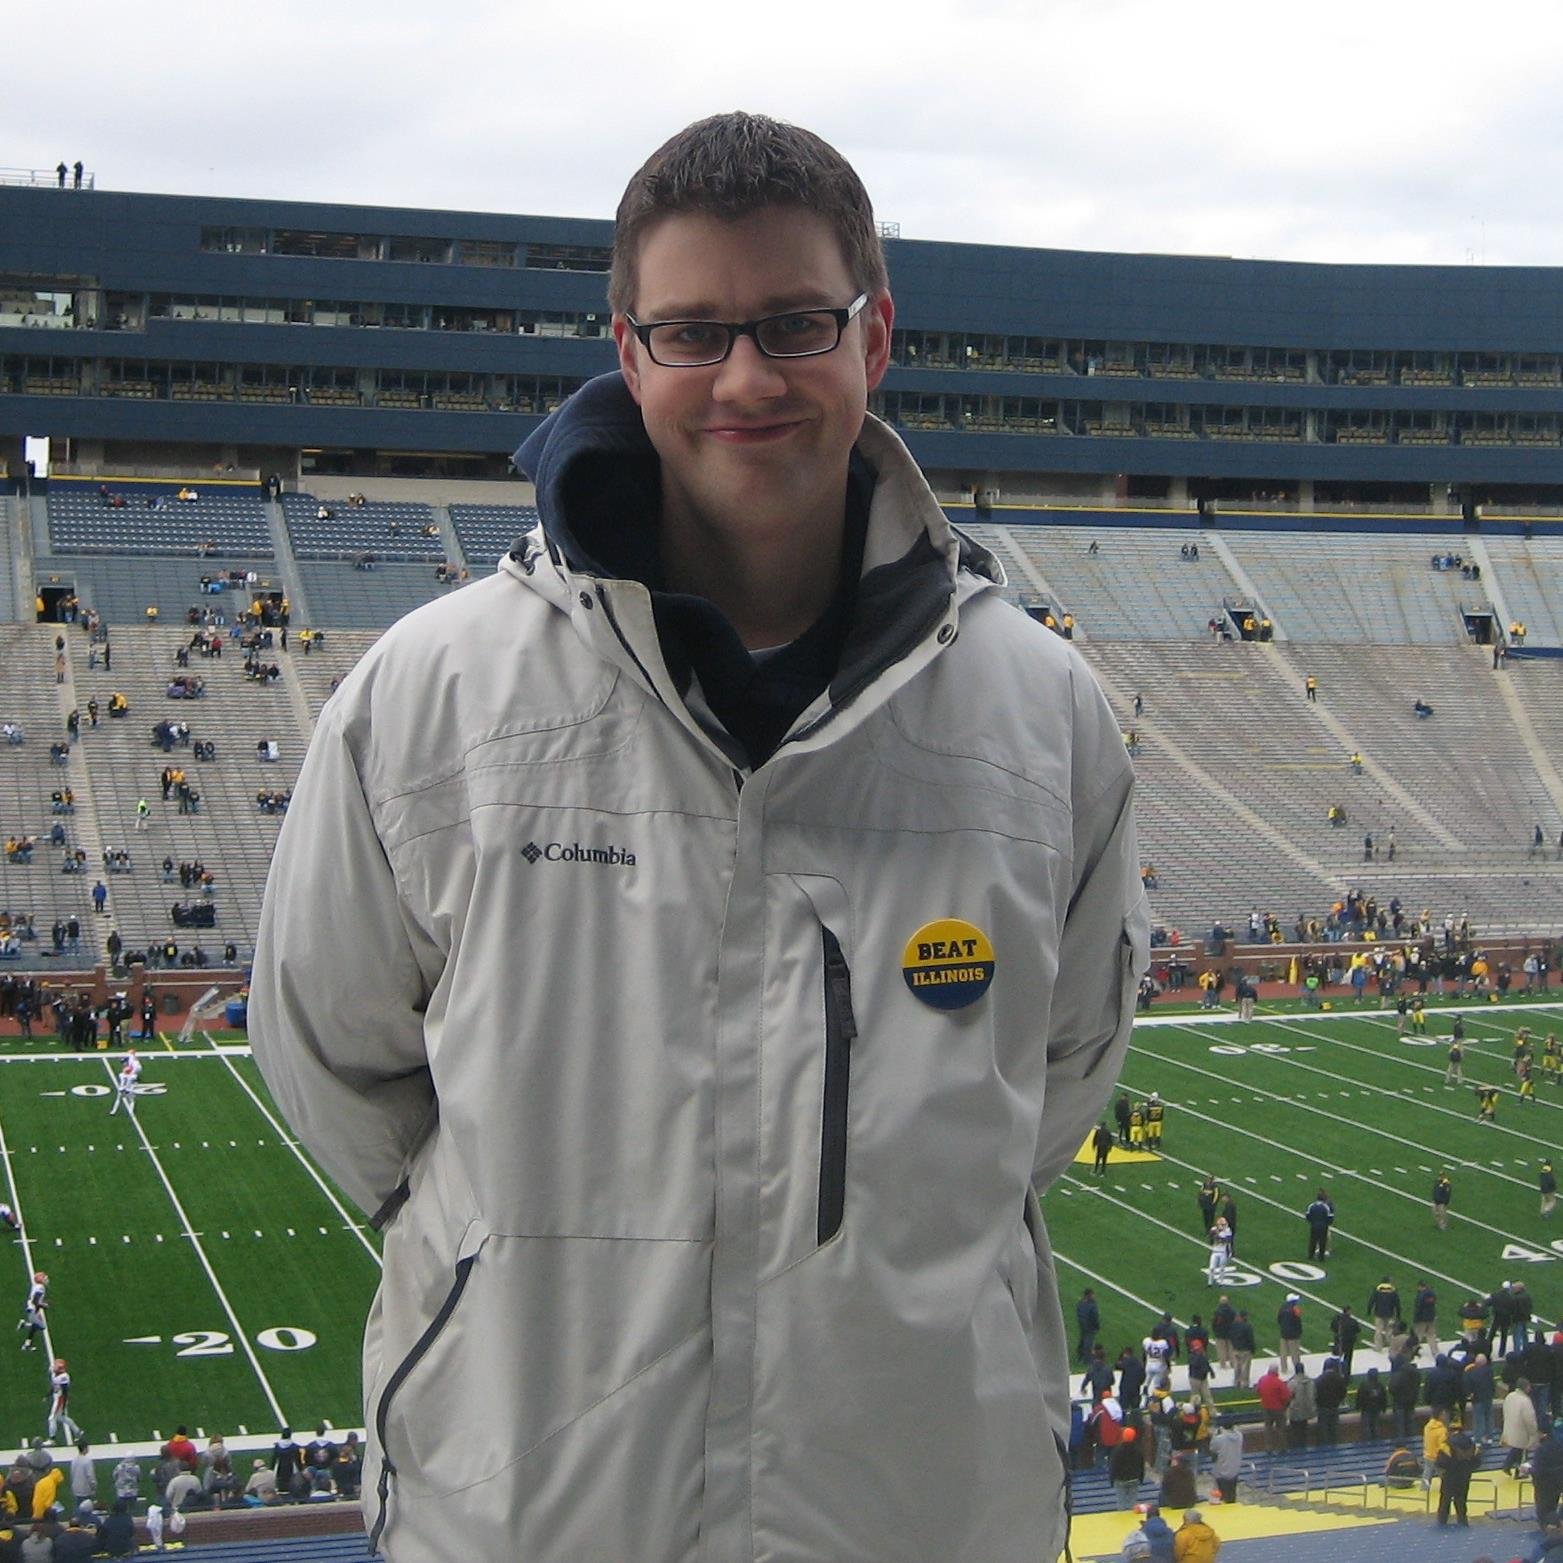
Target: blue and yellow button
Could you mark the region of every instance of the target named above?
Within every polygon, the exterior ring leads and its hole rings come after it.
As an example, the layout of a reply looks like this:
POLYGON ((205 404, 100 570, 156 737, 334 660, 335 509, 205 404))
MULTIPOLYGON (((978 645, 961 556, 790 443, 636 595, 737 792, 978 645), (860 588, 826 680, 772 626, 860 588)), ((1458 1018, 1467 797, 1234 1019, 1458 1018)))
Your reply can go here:
POLYGON ((952 1010, 966 1007, 983 997, 993 980, 995 961, 992 945, 983 931, 971 923, 957 919, 942 919, 922 925, 908 940, 903 955, 903 976, 912 995, 935 1009, 952 1010))

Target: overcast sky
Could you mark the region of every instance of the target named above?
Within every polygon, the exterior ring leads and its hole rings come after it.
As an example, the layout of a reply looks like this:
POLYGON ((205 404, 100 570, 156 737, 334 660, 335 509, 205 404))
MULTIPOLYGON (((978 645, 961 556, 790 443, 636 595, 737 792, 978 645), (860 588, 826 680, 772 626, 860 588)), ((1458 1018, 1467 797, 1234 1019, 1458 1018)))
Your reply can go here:
POLYGON ((1563 7, 1558 0, 1309 0, 1302 4, 1109 0, 845 0, 675 0, 665 4, 297 0, 114 3, 79 0, 6 75, 4 164, 26 168, 82 159, 103 188, 610 217, 628 175, 670 132, 707 113, 738 107, 788 118, 823 133, 859 168, 882 220, 898 223, 903 237, 1041 246, 1365 262, 1555 264, 1563 257, 1563 7))

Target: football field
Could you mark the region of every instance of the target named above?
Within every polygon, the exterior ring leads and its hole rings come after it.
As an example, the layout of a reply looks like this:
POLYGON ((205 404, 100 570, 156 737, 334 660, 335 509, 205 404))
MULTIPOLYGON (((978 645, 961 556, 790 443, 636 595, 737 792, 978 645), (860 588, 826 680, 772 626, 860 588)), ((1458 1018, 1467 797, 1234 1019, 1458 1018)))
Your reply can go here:
POLYGON ((1306 1350, 1329 1349, 1328 1319, 1346 1302, 1361 1316, 1373 1286, 1388 1273, 1408 1310, 1419 1278, 1438 1291, 1440 1334, 1455 1336, 1459 1303, 1521 1277, 1548 1322, 1563 1314, 1563 1220, 1539 1216, 1538 1167, 1563 1144, 1563 1084, 1541 1074, 1539 1043, 1550 1029, 1563 1033, 1563 1006, 1529 1003, 1466 1008, 1465 1087, 1444 1084, 1452 1012, 1430 1009, 1427 1036, 1397 1036, 1394 1014, 1371 1009, 1265 1016, 1251 1023, 1165 1016, 1137 1025, 1121 1084, 1137 1100, 1157 1090, 1168 1105, 1161 1155, 1154 1159, 1115 1159, 1099 1180, 1088 1158, 1076 1162, 1044 1199, 1072 1344, 1075 1300, 1087 1284, 1098 1292, 1108 1357, 1141 1340, 1163 1308, 1185 1323, 1196 1311, 1207 1319, 1217 1297, 1203 1276, 1208 1251, 1195 1192, 1207 1172, 1233 1193, 1238 1207, 1236 1264, 1222 1289, 1255 1320, 1260 1355, 1275 1351, 1275 1314, 1288 1291, 1302 1297, 1306 1350), (1321 1187, 1338 1211, 1327 1263, 1309 1263, 1305 1209, 1321 1187), (1527 1024, 1537 1045, 1536 1101, 1521 1102, 1512 1068, 1514 1032, 1527 1024), (1454 1198, 1447 1230, 1435 1229, 1430 1198, 1434 1178, 1448 1169, 1454 1198), (1496 1124, 1477 1124, 1474 1080, 1502 1089, 1496 1124))
MULTIPOLYGON (((1163 1308, 1183 1322, 1213 1306, 1195 1191, 1207 1172, 1235 1193, 1239 1213, 1236 1264, 1223 1289, 1255 1318, 1261 1354, 1275 1345, 1274 1313, 1289 1290, 1303 1297, 1307 1349, 1328 1347, 1327 1320, 1343 1302, 1362 1312, 1372 1286, 1389 1273, 1407 1302, 1422 1276, 1437 1288, 1445 1337, 1464 1298, 1522 1275, 1548 1321, 1563 1313, 1563 1221, 1539 1216, 1538 1164, 1563 1144, 1563 1086, 1539 1074, 1535 1103, 1520 1102, 1511 1068, 1515 1027, 1563 1031, 1563 1004, 1467 1007, 1466 1079, 1502 1088, 1496 1125, 1477 1124, 1473 1090, 1444 1085, 1450 1010, 1431 1010, 1427 1037, 1397 1037, 1393 1015, 1373 1010, 1270 1015, 1251 1023, 1159 1014, 1137 1025, 1121 1083, 1136 1099, 1158 1090, 1168 1107, 1160 1156, 1114 1160, 1101 1180, 1079 1159, 1045 1198, 1067 1319, 1083 1286, 1097 1289, 1108 1352, 1139 1342, 1163 1308), (1308 1263, 1304 1210, 1318 1187, 1329 1190, 1339 1212, 1327 1263, 1308 1263), (1436 1231, 1428 1201, 1434 1176, 1447 1167, 1455 1185, 1450 1227, 1436 1231)), ((280 1424, 360 1426, 359 1350, 363 1320, 380 1273, 379 1241, 296 1143, 277 1114, 241 1039, 197 1035, 182 1047, 169 1037, 146 1049, 135 1118, 110 1114, 117 1054, 61 1055, 52 1039, 0 1045, 0 1192, 25 1224, 0 1267, 18 1316, 32 1270, 49 1273, 48 1346, 71 1362, 73 1413, 95 1444, 158 1441, 180 1423, 209 1432, 271 1434, 280 1424)), ((22 1352, 17 1332, 0 1339, 0 1442, 16 1448, 44 1430, 48 1351, 22 1352)))
MULTIPOLYGON (((363 1322, 381 1268, 377 1238, 297 1146, 273 1108, 246 1049, 197 1035, 181 1049, 169 1038, 145 1048, 135 1115, 110 1114, 117 1054, 67 1055, 12 1040, 0 1055, 0 1144, 7 1172, 0 1193, 21 1215, 23 1228, 0 1272, 20 1311, 30 1273, 42 1269, 48 1276, 48 1345, 71 1364, 73 1416, 96 1444, 165 1438, 180 1423, 212 1433, 273 1433, 278 1426, 361 1425, 358 1354, 363 1322)), ((43 1432, 49 1354, 20 1351, 21 1333, 0 1338, 0 1442, 15 1448, 43 1432)))

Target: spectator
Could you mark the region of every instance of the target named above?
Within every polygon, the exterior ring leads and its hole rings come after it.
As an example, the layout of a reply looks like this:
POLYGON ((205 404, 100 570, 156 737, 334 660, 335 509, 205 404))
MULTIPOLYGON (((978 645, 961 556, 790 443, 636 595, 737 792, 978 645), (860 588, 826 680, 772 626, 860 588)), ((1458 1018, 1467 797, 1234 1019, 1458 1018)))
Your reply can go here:
POLYGON ((125 1497, 116 1497, 113 1509, 97 1530, 97 1547, 111 1557, 125 1557, 133 1554, 137 1547, 134 1524, 130 1510, 131 1499, 125 1497))
POLYGON ((79 1503, 83 1500, 95 1502, 97 1490, 97 1478, 95 1464, 90 1457, 88 1440, 82 1439, 76 1445, 76 1453, 71 1462, 69 1482, 73 1498, 79 1503))
POLYGON ((1421 1484, 1424 1489, 1430 1489, 1432 1476, 1437 1473, 1446 1462, 1443 1458, 1449 1449, 1450 1412, 1446 1408, 1439 1408, 1430 1415, 1424 1427, 1421 1484))
POLYGON ((52 1563, 54 1556, 54 1535, 57 1528, 52 1520, 38 1519, 32 1526, 20 1549, 21 1563, 52 1563))
POLYGON ((1517 1379, 1502 1403, 1502 1418, 1500 1440, 1506 1450, 1503 1468, 1506 1473, 1513 1474, 1539 1443, 1539 1432, 1534 1404, 1531 1398, 1529 1381, 1522 1377, 1517 1379))
POLYGON ((1198 1497, 1192 1456, 1184 1454, 1174 1454, 1162 1480, 1158 1500, 1159 1507, 1182 1509, 1187 1509, 1196 1503, 1198 1497))
POLYGON ((202 1493, 202 1480, 192 1471, 185 1469, 176 1474, 168 1483, 163 1495, 165 1509, 180 1510, 187 1506, 202 1493))
POLYGON ((343 1444, 337 1452, 335 1478, 338 1490, 346 1498, 353 1499, 357 1497, 362 1474, 362 1450, 358 1434, 349 1431, 343 1444))
POLYGON ((1191 1508, 1185 1513, 1182 1525, 1175 1535, 1174 1557, 1177 1563, 1213 1563, 1222 1545, 1221 1539, 1204 1520, 1200 1509, 1191 1508))
POLYGON ((1226 1418, 1222 1418, 1210 1441, 1210 1452, 1213 1464, 1213 1476, 1223 1504, 1236 1502, 1238 1481, 1241 1473, 1243 1453, 1243 1437, 1240 1428, 1226 1418))
POLYGON ((1563 1495, 1563 1420, 1554 1422, 1547 1437, 1540 1439, 1531 1459, 1537 1522, 1544 1530, 1556 1521, 1559 1502, 1563 1495))
POLYGON ((1376 1441, 1380 1435, 1380 1418, 1388 1405, 1388 1394, 1378 1369, 1374 1367, 1369 1369, 1356 1391, 1355 1404, 1360 1417, 1361 1437, 1364 1442, 1376 1441))
POLYGON ((303 1462, 302 1452, 292 1436, 291 1427, 284 1426, 273 1448, 273 1468, 279 1493, 294 1495, 294 1487, 301 1475, 303 1462))
POLYGON ((132 1503, 138 1498, 142 1476, 142 1468, 135 1459, 127 1455, 118 1462, 112 1472, 112 1481, 116 1499, 123 1498, 132 1503))
POLYGON ((274 1502, 278 1497, 278 1489, 274 1472, 264 1459, 257 1457, 253 1461, 253 1468, 244 1490, 243 1500, 246 1505, 255 1506, 274 1502))
POLYGON ((1135 1426, 1125 1426, 1122 1431, 1119 1441, 1112 1449, 1108 1461, 1108 1478, 1114 1490, 1116 1509, 1126 1512, 1134 1507, 1145 1473, 1144 1449, 1135 1426))

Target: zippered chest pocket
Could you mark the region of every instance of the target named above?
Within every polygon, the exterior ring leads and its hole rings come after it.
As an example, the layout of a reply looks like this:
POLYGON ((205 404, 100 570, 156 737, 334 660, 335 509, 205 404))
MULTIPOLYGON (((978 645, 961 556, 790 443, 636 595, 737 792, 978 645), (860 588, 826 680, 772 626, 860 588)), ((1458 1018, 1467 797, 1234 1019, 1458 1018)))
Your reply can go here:
POLYGON ((844 1221, 847 1181, 848 1136, 852 1056, 857 1030, 852 1001, 850 969, 837 937, 828 926, 821 929, 823 961, 824 1042, 822 1111, 816 1240, 822 1246, 836 1236, 844 1221))

